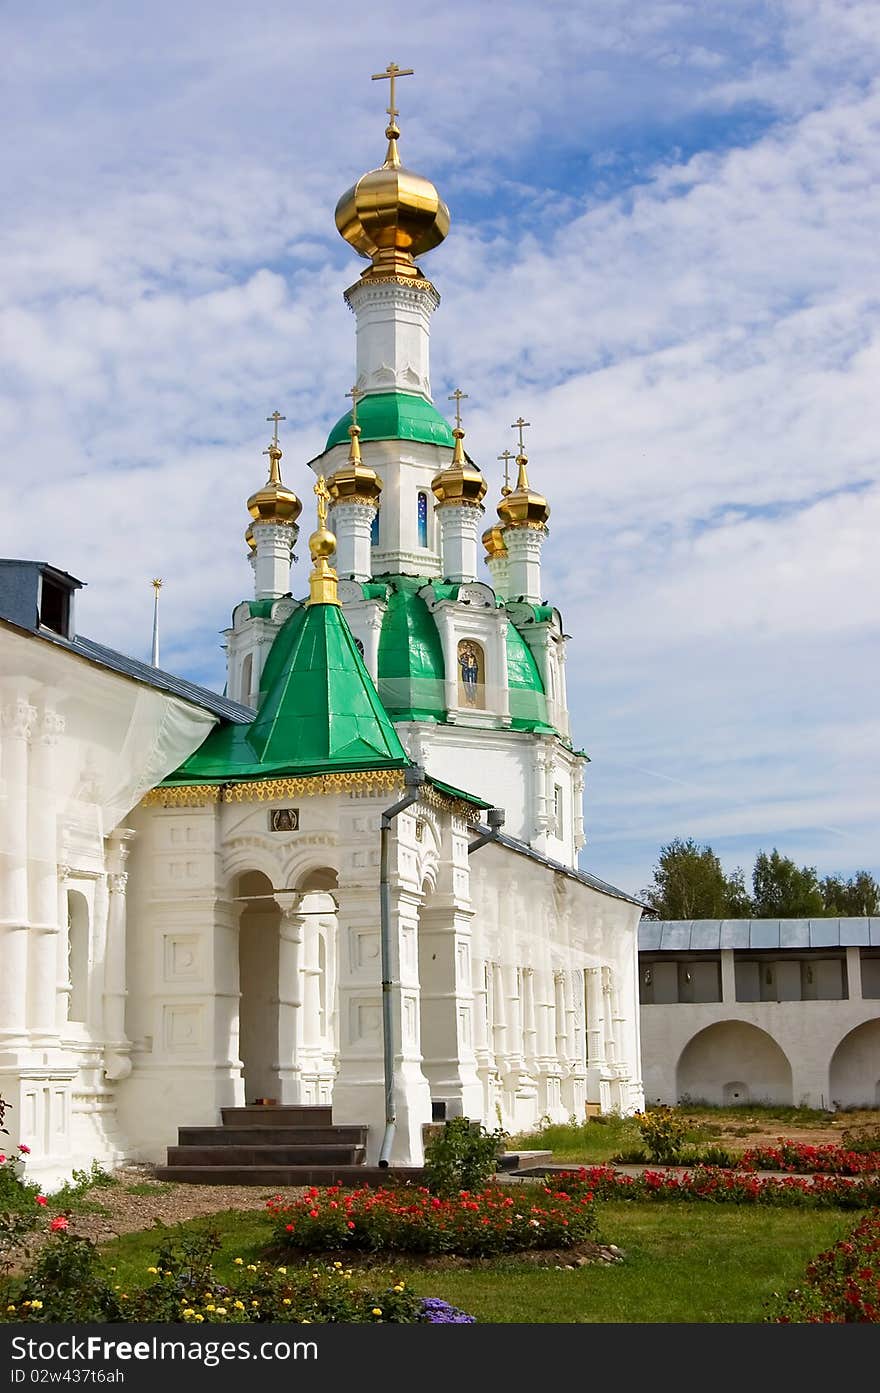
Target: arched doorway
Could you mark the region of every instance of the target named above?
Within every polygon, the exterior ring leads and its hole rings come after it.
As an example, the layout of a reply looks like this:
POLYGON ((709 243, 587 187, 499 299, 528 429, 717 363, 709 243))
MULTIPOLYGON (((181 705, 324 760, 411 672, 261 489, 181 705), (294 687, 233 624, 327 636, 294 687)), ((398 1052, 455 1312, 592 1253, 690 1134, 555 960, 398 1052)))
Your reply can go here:
POLYGON ((685 1047, 680 1057, 677 1070, 677 1098, 718 1105, 758 1102, 792 1105, 792 1074, 788 1058, 774 1039, 763 1030, 746 1022, 729 1020, 713 1024, 696 1034, 685 1047))
POLYGON ((830 1072, 830 1093, 833 1104, 838 1108, 857 1106, 873 1108, 880 1107, 880 1020, 874 1019, 863 1023, 849 1032, 838 1045, 831 1059, 830 1072))
POLYGON ((243 902, 239 922, 239 1057, 242 1063, 246 1103, 252 1103, 258 1098, 273 1098, 279 1102, 279 947, 280 909, 274 898, 271 881, 261 872, 251 871, 240 875, 237 884, 237 898, 243 902))

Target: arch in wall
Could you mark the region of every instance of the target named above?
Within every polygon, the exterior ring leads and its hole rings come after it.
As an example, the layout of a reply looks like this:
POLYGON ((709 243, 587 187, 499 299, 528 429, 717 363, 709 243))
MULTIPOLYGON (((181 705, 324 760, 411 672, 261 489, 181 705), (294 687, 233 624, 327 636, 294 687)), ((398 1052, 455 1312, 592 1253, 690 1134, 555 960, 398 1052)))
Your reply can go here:
POLYGON ((242 1064, 246 1102, 251 1103, 257 1098, 274 1098, 280 1102, 279 1073, 279 983, 280 909, 274 898, 271 879, 261 870, 251 870, 238 874, 235 881, 235 897, 241 905, 238 941, 239 992, 239 1030, 238 1055, 242 1064))
POLYGON ((791 1066, 785 1053, 770 1034, 747 1022, 732 1019, 714 1023, 695 1034, 682 1050, 676 1070, 676 1095, 679 1100, 704 1101, 717 1106, 761 1101, 790 1106, 793 1101, 791 1066))
POLYGON ((253 678, 253 654, 250 653, 245 656, 242 667, 240 686, 240 701, 244 704, 249 705, 253 678))
POLYGON ((88 1016, 89 959, 90 955, 90 914, 88 901, 84 893, 70 888, 67 893, 68 942, 68 975, 69 989, 67 1018, 72 1023, 86 1023, 88 1016))
POLYGON ((840 1107, 862 1106, 872 1108, 880 1107, 880 1018, 864 1022, 847 1033, 836 1047, 830 1063, 830 1094, 833 1105, 840 1107))

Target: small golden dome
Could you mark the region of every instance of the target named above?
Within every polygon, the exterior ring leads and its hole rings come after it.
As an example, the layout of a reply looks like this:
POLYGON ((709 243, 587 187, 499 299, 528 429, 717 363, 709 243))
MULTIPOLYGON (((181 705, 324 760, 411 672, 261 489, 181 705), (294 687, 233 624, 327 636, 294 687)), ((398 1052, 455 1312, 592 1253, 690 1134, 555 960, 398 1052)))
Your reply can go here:
POLYGON ((487 560, 507 556, 507 551, 502 528, 497 523, 486 529, 482 536, 482 542, 487 554, 487 560))
POLYGON ((254 551, 256 548, 256 543, 253 532, 253 523, 250 523, 245 532, 244 537, 250 551, 254 551))
POLYGON ((280 474, 279 463, 283 454, 277 443, 273 443, 267 450, 270 460, 270 473, 266 484, 248 499, 247 506, 255 522, 290 524, 295 523, 302 509, 302 505, 296 494, 282 483, 280 474))
POLYGON ((414 259, 440 244, 448 234, 450 223, 449 211, 432 182, 401 165, 397 145, 400 130, 392 120, 385 132, 389 142, 386 160, 382 166, 366 173, 340 198, 335 211, 335 221, 340 234, 362 257, 372 260, 373 266, 364 274, 419 276, 414 259))
POLYGON ((518 474, 516 488, 503 497, 497 508, 497 513, 503 527, 518 527, 545 528, 550 515, 549 504, 544 496, 532 490, 529 484, 526 467, 528 462, 527 457, 523 452, 517 456, 518 474))
POLYGON ((383 485, 373 469, 363 463, 360 452, 359 438, 361 433, 361 428, 353 423, 348 430, 351 441, 351 445, 348 462, 335 471, 327 481, 328 490, 333 504, 342 503, 360 503, 378 505, 383 485))
POLYGON ((314 487, 317 503, 318 526, 308 539, 313 567, 309 580, 311 593, 307 604, 338 604, 338 573, 329 566, 328 558, 336 551, 336 537, 326 526, 328 506, 331 497, 324 478, 322 474, 314 487))
POLYGON ((453 458, 449 466, 437 474, 432 481, 431 487, 439 506, 464 506, 479 507, 487 490, 487 484, 479 469, 466 459, 462 443, 465 433, 458 425, 453 431, 455 442, 453 458))
POLYGON ((336 549, 336 537, 328 528, 321 526, 310 535, 309 542, 310 554, 313 561, 332 556, 336 549))

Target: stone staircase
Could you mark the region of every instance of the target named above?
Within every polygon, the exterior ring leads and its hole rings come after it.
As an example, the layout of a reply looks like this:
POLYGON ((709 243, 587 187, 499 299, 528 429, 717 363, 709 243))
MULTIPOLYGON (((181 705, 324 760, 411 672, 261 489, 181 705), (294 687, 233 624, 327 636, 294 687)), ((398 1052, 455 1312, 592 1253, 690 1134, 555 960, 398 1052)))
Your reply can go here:
POLYGON ((222 1126, 191 1126, 178 1128, 178 1145, 169 1147, 166 1166, 156 1168, 156 1178, 188 1183, 275 1186, 388 1183, 397 1180, 422 1181, 423 1173, 420 1168, 381 1169, 364 1165, 367 1126, 333 1124, 330 1106, 289 1105, 253 1106, 222 1108, 222 1126))

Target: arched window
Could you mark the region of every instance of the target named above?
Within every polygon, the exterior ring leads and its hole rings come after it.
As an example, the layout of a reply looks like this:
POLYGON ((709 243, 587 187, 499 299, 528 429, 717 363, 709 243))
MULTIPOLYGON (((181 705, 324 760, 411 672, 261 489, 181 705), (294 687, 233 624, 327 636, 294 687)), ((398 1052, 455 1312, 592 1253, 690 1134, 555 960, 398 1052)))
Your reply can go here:
POLYGON ((78 891, 69 890, 67 896, 68 920, 68 977, 70 988, 68 1000, 68 1020, 77 1023, 85 1023, 88 1015, 89 920, 89 907, 85 896, 78 891))
POLYGON ((365 655, 364 645, 362 640, 359 637, 355 636, 355 644, 360 655, 363 658, 365 655))
POLYGON ((427 548, 428 544, 428 501, 426 492, 419 491, 417 501, 418 543, 420 547, 427 548))
POLYGON ((470 639, 459 640, 457 652, 458 662, 458 676, 459 706, 475 708, 485 708, 485 657, 481 645, 470 639))
POLYGON ((379 512, 377 508, 374 514, 371 525, 371 546, 378 546, 379 542, 379 512))
POLYGON ((246 705, 250 705, 253 667, 253 654, 248 654, 245 658, 242 667, 240 698, 241 702, 246 705))

